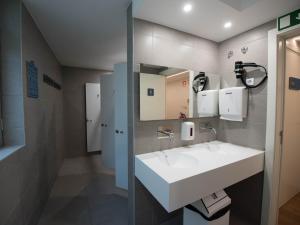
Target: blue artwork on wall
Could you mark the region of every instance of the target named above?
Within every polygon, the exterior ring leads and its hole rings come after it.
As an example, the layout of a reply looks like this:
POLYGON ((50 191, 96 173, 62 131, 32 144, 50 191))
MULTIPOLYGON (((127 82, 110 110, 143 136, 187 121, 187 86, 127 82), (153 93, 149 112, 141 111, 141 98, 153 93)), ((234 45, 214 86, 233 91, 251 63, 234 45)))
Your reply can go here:
POLYGON ((33 61, 31 61, 26 63, 27 82, 27 96, 31 98, 38 98, 38 70, 33 61))

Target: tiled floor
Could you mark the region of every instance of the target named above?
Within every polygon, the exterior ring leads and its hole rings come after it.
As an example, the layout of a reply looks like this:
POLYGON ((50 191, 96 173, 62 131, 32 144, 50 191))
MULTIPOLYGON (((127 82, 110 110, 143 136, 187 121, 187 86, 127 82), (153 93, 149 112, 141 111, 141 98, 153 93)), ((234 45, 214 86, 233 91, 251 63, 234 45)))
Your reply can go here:
POLYGON ((295 197, 290 200, 284 205, 279 209, 279 214, 278 225, 300 225, 300 193, 298 193, 295 197))
POLYGON ((51 195, 38 225, 127 225, 127 214, 128 209, 127 204, 127 193, 123 190, 119 189, 115 187, 115 180, 112 172, 101 167, 101 159, 99 155, 87 158, 80 158, 68 160, 65 161, 61 169, 60 174, 54 185, 51 195))

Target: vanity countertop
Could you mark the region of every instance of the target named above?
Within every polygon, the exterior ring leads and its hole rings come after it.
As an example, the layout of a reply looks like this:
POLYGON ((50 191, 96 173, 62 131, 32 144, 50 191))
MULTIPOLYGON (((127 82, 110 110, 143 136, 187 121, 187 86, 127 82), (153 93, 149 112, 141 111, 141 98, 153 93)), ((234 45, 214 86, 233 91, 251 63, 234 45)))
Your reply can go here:
POLYGON ((232 185, 251 176, 263 171, 264 165, 264 151, 254 149, 217 141, 205 143, 148 153, 135 156, 135 175, 160 203, 166 210, 170 212, 175 210, 200 199, 212 193, 232 185))

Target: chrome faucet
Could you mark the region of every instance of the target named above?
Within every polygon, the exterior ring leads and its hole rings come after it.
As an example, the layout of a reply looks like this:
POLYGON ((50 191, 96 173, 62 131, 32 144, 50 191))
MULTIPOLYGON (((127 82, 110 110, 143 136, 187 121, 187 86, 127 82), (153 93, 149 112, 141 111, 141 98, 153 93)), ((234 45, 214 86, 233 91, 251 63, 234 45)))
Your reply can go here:
MULTIPOLYGON (((157 137, 159 140, 163 139, 167 139, 169 140, 169 144, 168 147, 169 149, 171 145, 173 140, 174 140, 174 131, 173 133, 172 129, 161 126, 159 126, 157 130, 157 137)), ((167 163, 169 164, 168 157, 167 153, 163 150, 161 149, 161 145, 160 147, 160 151, 161 153, 164 157, 167 163)))
POLYGON ((208 130, 212 133, 213 133, 215 137, 217 136, 217 132, 215 128, 210 125, 210 123, 205 123, 204 126, 200 124, 200 127, 199 125, 200 130, 208 130))
POLYGON ((173 139, 174 137, 174 133, 171 129, 162 127, 158 127, 157 134, 157 138, 160 139, 164 139, 168 138, 169 139, 173 139))

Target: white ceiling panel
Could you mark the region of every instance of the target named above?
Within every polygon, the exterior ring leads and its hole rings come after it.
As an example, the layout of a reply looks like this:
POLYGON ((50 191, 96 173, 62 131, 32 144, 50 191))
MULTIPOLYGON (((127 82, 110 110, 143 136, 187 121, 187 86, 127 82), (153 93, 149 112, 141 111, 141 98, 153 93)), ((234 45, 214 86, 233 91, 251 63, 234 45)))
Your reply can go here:
POLYGON ((37 0, 23 0, 26 6, 57 58, 62 65, 96 69, 112 70, 113 64, 126 61, 126 10, 130 3, 130 0, 37 0))
POLYGON ((215 41, 220 42, 248 30, 272 20, 284 14, 300 8, 300 0, 133 0, 134 6, 134 15, 135 17, 156 23, 215 41), (192 10, 188 13, 183 12, 183 6, 188 3, 193 6, 192 10), (232 23, 232 27, 228 29, 224 29, 224 24, 229 21, 232 23))

